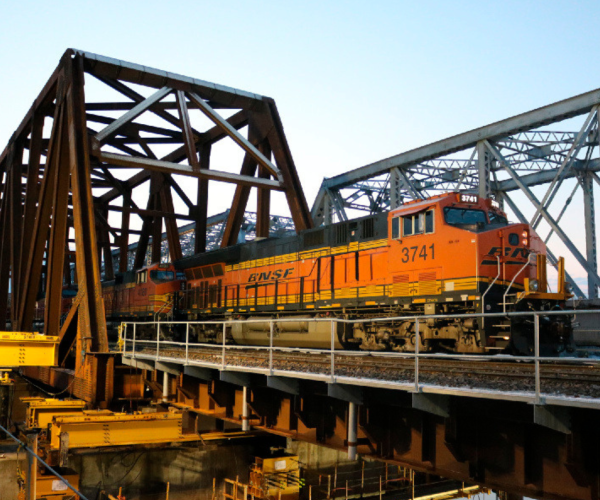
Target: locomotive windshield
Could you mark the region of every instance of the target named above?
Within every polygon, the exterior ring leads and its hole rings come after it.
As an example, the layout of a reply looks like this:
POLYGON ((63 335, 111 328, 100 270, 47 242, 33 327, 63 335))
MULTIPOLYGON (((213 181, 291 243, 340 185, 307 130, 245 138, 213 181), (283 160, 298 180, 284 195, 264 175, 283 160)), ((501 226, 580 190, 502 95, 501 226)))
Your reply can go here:
POLYGON ((174 272, 170 271, 154 270, 150 272, 150 278, 154 281, 170 281, 174 279, 174 272))
POLYGON ((508 221, 506 217, 498 213, 493 211, 489 211, 488 214, 490 222, 490 224, 508 224, 508 221))
POLYGON ((486 225, 488 222, 485 212, 481 210, 446 207, 444 210, 445 220, 447 224, 452 225, 486 225))

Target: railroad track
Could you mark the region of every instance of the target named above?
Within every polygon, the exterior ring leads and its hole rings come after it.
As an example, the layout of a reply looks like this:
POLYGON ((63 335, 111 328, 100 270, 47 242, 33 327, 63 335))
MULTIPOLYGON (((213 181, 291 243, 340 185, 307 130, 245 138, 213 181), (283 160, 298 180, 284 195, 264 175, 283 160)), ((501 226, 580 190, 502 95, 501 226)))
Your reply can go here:
MULTIPOLYGON (((470 378, 479 377, 498 377, 534 381, 535 367, 531 361, 492 361, 470 360, 466 355, 464 360, 448 360, 436 358, 421 358, 419 362, 420 377, 444 375, 470 378)), ((334 359, 336 375, 380 375, 375 378, 386 378, 395 379, 394 375, 405 375, 414 373, 414 358, 393 357, 374 353, 354 353, 350 355, 336 352, 334 359)), ((591 361, 580 364, 561 361, 559 357, 556 361, 542 362, 540 366, 540 376, 543 381, 553 381, 566 382, 571 384, 594 383, 600 384, 600 364, 591 361)), ((293 370, 298 365, 302 365, 304 371, 323 373, 329 373, 331 369, 330 352, 316 351, 310 354, 274 350, 273 355, 273 368, 279 370, 293 370)), ((235 351, 227 350, 225 363, 232 366, 269 367, 269 353, 253 349, 248 350, 236 349, 235 351)), ((189 360, 204 361, 220 364, 222 360, 222 350, 218 348, 203 347, 189 349, 189 360)), ((159 355, 172 358, 185 358, 185 349, 161 346, 159 355)), ((154 355, 156 351, 152 349, 137 350, 139 354, 154 355)))

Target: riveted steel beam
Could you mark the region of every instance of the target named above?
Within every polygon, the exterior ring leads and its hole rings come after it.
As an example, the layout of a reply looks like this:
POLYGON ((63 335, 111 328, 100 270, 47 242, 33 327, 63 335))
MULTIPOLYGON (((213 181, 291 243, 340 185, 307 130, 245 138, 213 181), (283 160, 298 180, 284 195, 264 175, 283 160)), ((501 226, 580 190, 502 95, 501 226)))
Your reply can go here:
POLYGON ((353 183, 387 173, 393 167, 400 167, 406 165, 415 165, 425 161, 447 155, 473 147, 481 140, 493 141, 520 132, 558 122, 576 116, 590 112, 592 108, 600 103, 600 88, 571 98, 567 99, 503 120, 403 153, 385 159, 326 180, 324 187, 340 189, 353 183))

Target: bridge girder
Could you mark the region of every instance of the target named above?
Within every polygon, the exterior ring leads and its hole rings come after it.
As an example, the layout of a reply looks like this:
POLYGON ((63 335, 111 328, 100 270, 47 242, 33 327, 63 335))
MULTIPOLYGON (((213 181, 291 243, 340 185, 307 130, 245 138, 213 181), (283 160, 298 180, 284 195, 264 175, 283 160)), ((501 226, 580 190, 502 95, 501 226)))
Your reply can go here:
MULTIPOLYGON (((594 184, 600 185, 600 161, 598 109, 600 105, 600 89, 589 92, 397 155, 324 180, 312 208, 312 214, 315 225, 393 209, 408 201, 450 191, 467 191, 494 198, 510 207, 519 205, 520 219, 545 232, 542 236, 547 242, 554 234, 558 237, 550 242, 550 248, 559 239, 588 275, 588 298, 597 298, 600 281, 597 268, 596 248, 597 238, 594 220, 594 184), (575 190, 567 198, 567 206, 576 196, 584 208, 581 224, 560 224, 566 206, 556 201, 565 198, 573 183, 566 181, 576 179, 575 190), (577 131, 549 130, 550 126, 578 116, 585 118, 577 131), (575 244, 573 237, 580 226, 585 228, 585 241, 575 244), (533 187, 544 192, 539 200, 531 191, 533 187), (533 217, 526 218, 523 213, 533 212, 533 217), (560 213, 553 218, 551 211, 560 213)), ((579 286, 571 279, 576 295, 585 296, 579 286)))

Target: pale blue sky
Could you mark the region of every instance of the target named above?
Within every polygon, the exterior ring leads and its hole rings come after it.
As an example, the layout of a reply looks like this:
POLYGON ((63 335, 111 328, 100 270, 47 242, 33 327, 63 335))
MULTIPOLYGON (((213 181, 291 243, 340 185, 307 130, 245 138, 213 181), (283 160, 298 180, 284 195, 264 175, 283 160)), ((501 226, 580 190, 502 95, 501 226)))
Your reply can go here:
POLYGON ((2 148, 68 46, 221 83, 275 97, 310 204, 324 174, 328 176, 600 86, 600 66, 598 62, 600 1, 515 1, 490 2, 482 1, 301 1, 206 2, 198 1, 17 1, 3 0, 0 4, 0 64, 3 76, 0 80, 0 143, 2 148))
POLYGON ((310 206, 323 178, 455 134, 586 91, 600 87, 600 67, 598 63, 600 2, 596 1, 317 1, 204 2, 200 1, 20 1, 0 1, 0 111, 0 149, 4 146, 68 46, 249 90, 275 98, 310 206))

